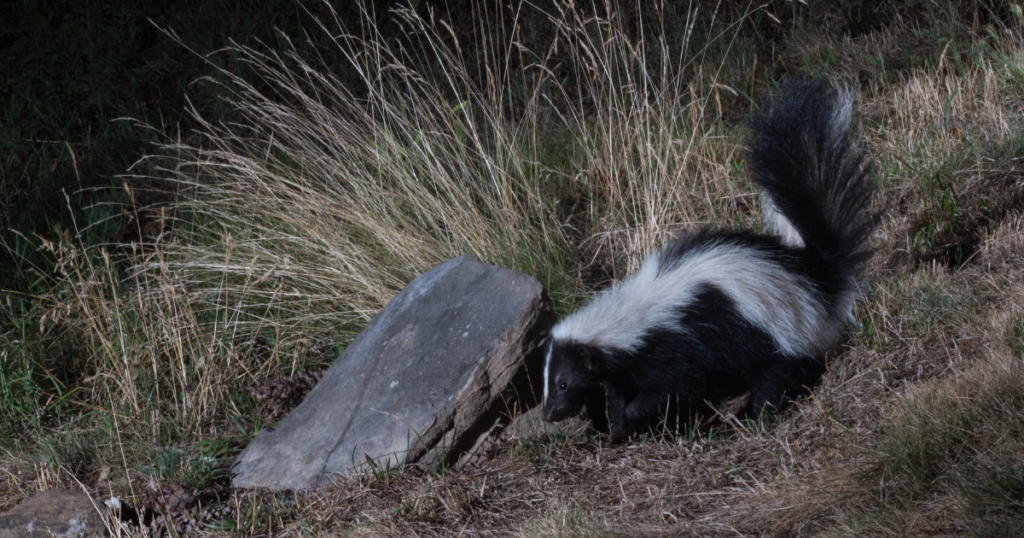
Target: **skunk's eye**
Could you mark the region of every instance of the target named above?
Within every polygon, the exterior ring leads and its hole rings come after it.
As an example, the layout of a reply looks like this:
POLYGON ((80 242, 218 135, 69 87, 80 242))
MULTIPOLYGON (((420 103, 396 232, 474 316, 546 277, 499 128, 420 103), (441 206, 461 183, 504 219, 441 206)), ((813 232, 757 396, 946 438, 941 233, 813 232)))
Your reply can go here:
POLYGON ((566 383, 561 383, 559 386, 559 387, 561 390, 565 390, 567 386, 566 383))

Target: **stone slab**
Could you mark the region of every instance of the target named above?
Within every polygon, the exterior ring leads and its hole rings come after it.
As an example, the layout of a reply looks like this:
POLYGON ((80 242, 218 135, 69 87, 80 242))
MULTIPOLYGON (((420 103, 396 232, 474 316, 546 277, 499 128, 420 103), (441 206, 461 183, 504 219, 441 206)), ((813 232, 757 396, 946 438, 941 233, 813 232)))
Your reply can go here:
POLYGON ((446 262, 420 275, 396 296, 349 345, 303 402, 273 429, 262 430, 240 456, 233 470, 235 487, 263 487, 302 489, 324 485, 335 474, 361 471, 370 459, 375 465, 395 467, 425 459, 453 462, 480 443, 509 410, 533 407, 539 399, 543 340, 553 321, 552 307, 540 283, 525 274, 480 263, 466 254, 446 262))

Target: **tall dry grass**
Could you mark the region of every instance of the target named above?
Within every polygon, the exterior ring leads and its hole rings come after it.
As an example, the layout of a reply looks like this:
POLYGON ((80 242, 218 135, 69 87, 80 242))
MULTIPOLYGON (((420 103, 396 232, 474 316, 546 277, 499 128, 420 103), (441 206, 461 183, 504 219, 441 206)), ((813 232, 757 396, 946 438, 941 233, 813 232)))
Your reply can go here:
POLYGON ((357 330, 411 278, 442 260, 463 253, 538 276, 557 300, 572 302, 586 292, 574 281, 589 243, 610 235, 625 246, 623 267, 631 267, 681 225, 709 222, 716 199, 738 193, 728 161, 737 148, 717 120, 714 94, 723 90, 703 54, 630 37, 619 25, 564 6, 550 20, 555 32, 544 51, 533 51, 495 26, 486 37, 496 56, 480 78, 462 59, 461 44, 451 38, 443 21, 426 21, 410 11, 402 11, 411 42, 400 49, 372 31, 360 37, 343 31, 335 40, 355 80, 342 80, 314 61, 296 55, 241 47, 231 49, 256 76, 223 73, 230 103, 243 119, 234 125, 203 123, 202 144, 169 143, 163 153, 174 156, 158 174, 175 182, 180 200, 172 206, 174 236, 135 270, 171 272, 180 289, 233 312, 228 321, 235 336, 273 329, 287 342, 357 330), (557 78, 550 59, 558 50, 572 62, 557 78), (508 73, 511 55, 523 66, 522 73, 508 73), (547 147, 553 143, 565 149, 554 156, 547 147))

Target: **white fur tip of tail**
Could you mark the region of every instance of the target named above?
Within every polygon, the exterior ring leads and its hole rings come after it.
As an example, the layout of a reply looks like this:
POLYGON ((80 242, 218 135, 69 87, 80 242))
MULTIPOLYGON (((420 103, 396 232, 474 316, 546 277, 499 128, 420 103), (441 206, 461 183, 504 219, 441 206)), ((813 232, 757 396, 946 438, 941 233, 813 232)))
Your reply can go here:
POLYGON ((771 198, 766 193, 762 193, 762 204, 765 221, 768 227, 774 235, 778 236, 784 245, 794 248, 803 248, 805 245, 803 238, 793 224, 780 213, 771 198))
POLYGON ((856 90, 851 86, 836 84, 837 97, 834 110, 832 112, 832 117, 830 121, 832 130, 831 134, 833 138, 840 138, 844 136, 850 127, 853 106, 856 90))

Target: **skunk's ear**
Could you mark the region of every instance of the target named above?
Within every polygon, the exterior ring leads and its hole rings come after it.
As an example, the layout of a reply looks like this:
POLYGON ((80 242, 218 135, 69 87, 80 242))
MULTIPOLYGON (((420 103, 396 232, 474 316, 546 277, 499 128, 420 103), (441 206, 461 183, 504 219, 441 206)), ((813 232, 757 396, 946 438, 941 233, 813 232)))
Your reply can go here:
POLYGON ((594 350, 587 346, 580 346, 578 349, 578 363, 584 368, 589 371, 593 371, 595 364, 594 358, 593 356, 594 350))

